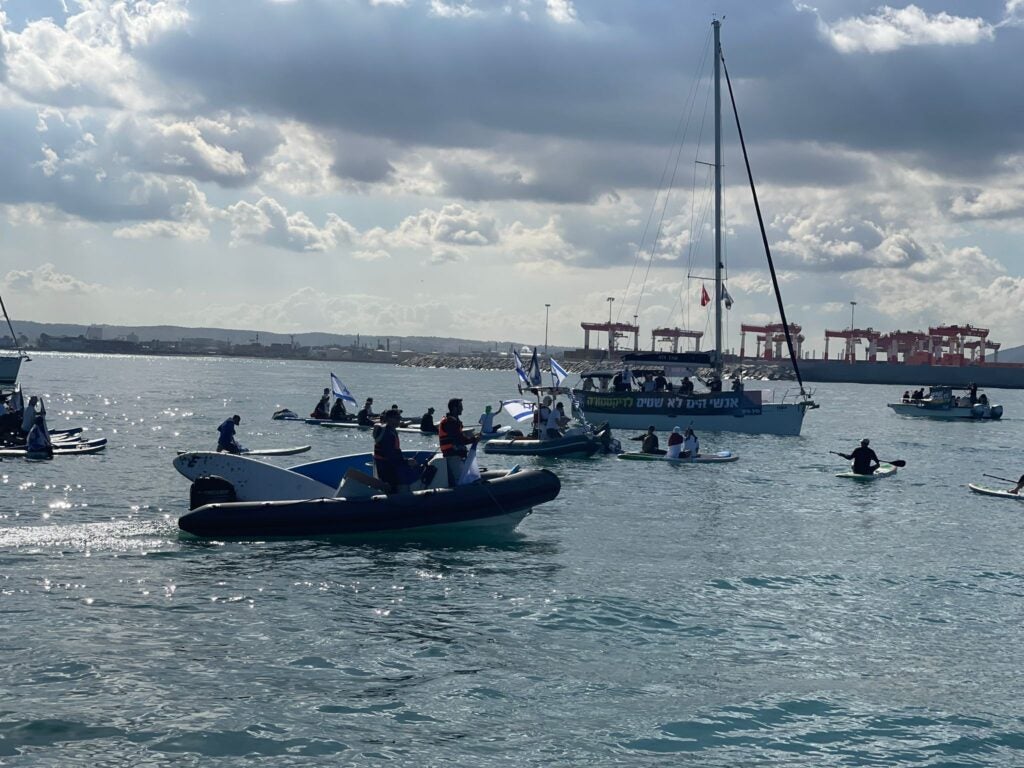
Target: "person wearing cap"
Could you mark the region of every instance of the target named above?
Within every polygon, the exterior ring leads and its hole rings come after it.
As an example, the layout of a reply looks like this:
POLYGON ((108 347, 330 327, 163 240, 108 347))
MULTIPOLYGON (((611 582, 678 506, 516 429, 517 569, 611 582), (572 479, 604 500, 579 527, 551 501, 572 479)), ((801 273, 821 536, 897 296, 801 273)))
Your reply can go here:
POLYGON ((436 425, 435 425, 433 416, 435 409, 430 406, 421 418, 419 428, 422 433, 435 434, 439 431, 436 425))
POLYGON ((880 467, 880 462, 876 454, 869 446, 869 439, 866 438, 861 440, 859 447, 849 454, 838 453, 845 459, 853 461, 852 471, 856 474, 867 475, 873 474, 880 467))
POLYGON ((479 418, 478 423, 481 428, 480 430, 481 434, 489 434, 494 432, 501 426, 494 423, 494 413, 491 405, 487 405, 484 412, 479 418))
POLYGON ((236 414, 222 422, 218 428, 219 435, 217 447, 217 452, 227 452, 233 454, 239 454, 243 452, 242 447, 237 443, 236 436, 236 428, 240 423, 240 416, 236 414))
POLYGON ((400 422, 401 410, 391 408, 381 414, 382 426, 375 438, 373 456, 377 477, 389 486, 391 493, 407 489, 409 484, 418 478, 418 466, 414 460, 405 458, 401 449, 397 428, 400 422))
POLYGON ((687 427, 684 433, 682 450, 680 455, 687 458, 699 456, 699 441, 692 428, 687 427))
POLYGON ((674 459, 679 459, 684 441, 680 426, 675 426, 668 438, 667 445, 667 458, 674 459))
POLYGON ((321 397, 310 416, 315 419, 329 419, 330 399, 330 388, 325 388, 321 397))
POLYGON ((357 414, 357 423, 361 426, 373 426, 373 419, 379 415, 372 412, 373 398, 367 398, 362 409, 357 414))
POLYGON ((52 458, 53 452, 52 443, 45 422, 45 417, 41 414, 35 416, 33 425, 28 433, 27 442, 27 450, 31 453, 45 453, 52 458))
POLYGON ((664 453, 660 450, 658 438, 655 432, 655 425, 650 425, 642 441, 641 452, 647 454, 661 454, 664 453))
POLYGON ((460 417, 463 411, 463 402, 461 398, 453 398, 448 401, 448 410, 438 426, 438 434, 441 453, 445 457, 448 470, 448 486, 454 486, 461 474, 463 464, 468 454, 468 446, 475 443, 476 439, 472 432, 465 432, 460 417))

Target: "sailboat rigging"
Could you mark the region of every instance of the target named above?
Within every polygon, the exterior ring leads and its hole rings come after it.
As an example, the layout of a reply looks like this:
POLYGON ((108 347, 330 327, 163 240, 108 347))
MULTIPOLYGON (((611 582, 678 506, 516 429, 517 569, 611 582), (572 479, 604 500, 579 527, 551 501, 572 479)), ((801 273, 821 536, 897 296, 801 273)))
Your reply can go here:
POLYGON ((622 359, 634 374, 668 377, 686 377, 679 391, 634 391, 627 385, 619 384, 614 391, 599 391, 586 386, 575 392, 581 407, 598 420, 605 421, 613 428, 641 429, 651 425, 665 431, 683 422, 697 429, 799 436, 806 411, 817 406, 810 398, 800 377, 798 362, 782 303, 780 290, 768 243, 731 84, 725 71, 731 102, 777 301, 792 362, 800 385, 800 396, 793 402, 764 402, 761 390, 746 391, 737 379, 731 392, 722 392, 724 364, 722 323, 722 306, 724 299, 722 243, 722 104, 721 79, 725 64, 720 41, 720 19, 712 21, 714 61, 714 126, 715 146, 714 169, 714 351, 682 353, 635 353, 624 355, 622 359), (712 374, 707 380, 709 392, 695 393, 687 382, 702 368, 711 368, 712 374))

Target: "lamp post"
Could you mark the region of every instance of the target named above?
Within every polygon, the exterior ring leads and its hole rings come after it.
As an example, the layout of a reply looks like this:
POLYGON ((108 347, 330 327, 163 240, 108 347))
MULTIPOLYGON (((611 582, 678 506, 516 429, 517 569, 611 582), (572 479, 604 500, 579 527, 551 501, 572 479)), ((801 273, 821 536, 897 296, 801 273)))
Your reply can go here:
POLYGON ((545 355, 549 354, 548 353, 548 327, 549 313, 550 303, 546 303, 545 306, 545 355))
POLYGON ((609 304, 608 336, 608 353, 610 358, 614 348, 614 338, 612 328, 612 304, 615 300, 614 297, 606 297, 609 304))
POLYGON ((855 326, 854 322, 856 301, 850 301, 851 309, 851 322, 850 327, 849 350, 849 360, 852 364, 855 359, 855 344, 853 334, 855 326))

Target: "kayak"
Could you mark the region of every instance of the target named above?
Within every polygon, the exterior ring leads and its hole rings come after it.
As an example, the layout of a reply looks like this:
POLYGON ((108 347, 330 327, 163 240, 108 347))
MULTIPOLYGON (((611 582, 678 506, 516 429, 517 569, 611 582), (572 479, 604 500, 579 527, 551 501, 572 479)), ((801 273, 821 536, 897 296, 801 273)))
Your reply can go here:
POLYGON ((740 457, 731 451, 725 450, 710 454, 699 454, 695 457, 670 458, 664 455, 639 453, 627 453, 619 454, 618 458, 623 460, 644 461, 662 461, 675 464, 704 463, 725 463, 737 461, 740 457))
POLYGON ((1011 493, 1007 490, 1003 489, 997 489, 971 483, 967 485, 971 491, 984 495, 994 496, 1004 498, 1019 500, 1024 500, 1024 495, 1011 493))
POLYGON ((837 478, 842 478, 869 481, 895 474, 897 469, 894 465, 886 463, 881 463, 878 469, 872 474, 862 474, 854 473, 852 469, 835 475, 837 478))

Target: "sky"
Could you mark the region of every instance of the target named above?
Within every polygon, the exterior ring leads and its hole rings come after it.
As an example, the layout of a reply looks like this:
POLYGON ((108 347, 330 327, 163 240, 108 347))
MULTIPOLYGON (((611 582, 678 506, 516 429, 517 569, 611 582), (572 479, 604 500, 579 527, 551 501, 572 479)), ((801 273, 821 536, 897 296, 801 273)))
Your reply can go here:
MULTIPOLYGON (((639 321, 644 349, 654 327, 685 327, 711 334, 710 313, 698 301, 712 274, 710 40, 712 18, 722 18, 722 43, 788 318, 802 327, 806 349, 823 350, 825 328, 918 329, 941 324, 981 325, 1006 347, 1024 344, 1024 0, 919 1, 892 5, 846 0, 719 0, 215 0, 0 0, 0 291, 14 320, 135 325, 167 324, 275 331, 451 336, 582 347, 581 322, 639 321)), ((739 348, 741 327, 779 321, 732 118, 724 127, 724 251, 731 310, 725 312, 726 348, 739 348)))

